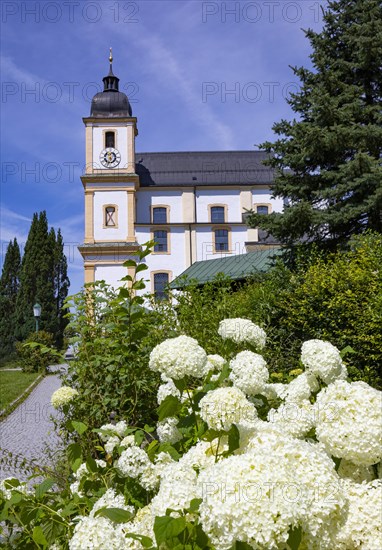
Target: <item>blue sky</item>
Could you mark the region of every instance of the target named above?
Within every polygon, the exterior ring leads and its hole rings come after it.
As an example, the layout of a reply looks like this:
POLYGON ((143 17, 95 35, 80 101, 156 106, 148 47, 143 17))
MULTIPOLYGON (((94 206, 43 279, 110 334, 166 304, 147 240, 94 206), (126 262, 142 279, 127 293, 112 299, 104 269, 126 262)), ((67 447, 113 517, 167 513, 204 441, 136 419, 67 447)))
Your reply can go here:
POLYGON ((113 47, 115 73, 120 79, 120 89, 129 96, 134 116, 138 117, 137 151, 169 151, 250 149, 273 136, 272 124, 282 118, 291 119, 293 115, 285 100, 289 92, 297 89, 298 83, 288 65, 309 66, 310 45, 300 28, 322 28, 321 8, 326 1, 305 0, 295 1, 282 0, 227 2, 189 0, 155 1, 25 0, 2 0, 1 69, 2 86, 1 109, 1 265, 9 239, 17 238, 22 248, 25 242, 33 213, 46 209, 50 226, 61 229, 65 242, 72 293, 79 291, 83 281, 82 261, 76 247, 83 241, 83 190, 80 178, 84 165, 85 135, 82 117, 89 116, 91 97, 102 88, 102 77, 107 74, 109 46, 113 47))

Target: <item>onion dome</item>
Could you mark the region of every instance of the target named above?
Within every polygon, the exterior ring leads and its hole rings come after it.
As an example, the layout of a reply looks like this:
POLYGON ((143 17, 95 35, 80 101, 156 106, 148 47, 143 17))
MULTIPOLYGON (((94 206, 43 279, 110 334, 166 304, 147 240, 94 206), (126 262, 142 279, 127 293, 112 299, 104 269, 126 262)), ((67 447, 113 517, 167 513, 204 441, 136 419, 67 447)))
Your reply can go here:
POLYGON ((112 50, 110 47, 110 55, 109 59, 110 63, 110 69, 108 75, 103 78, 104 88, 103 92, 97 93, 92 99, 90 116, 103 118, 132 117, 132 111, 127 95, 119 91, 119 78, 113 74, 112 65, 113 58, 112 55, 112 50))

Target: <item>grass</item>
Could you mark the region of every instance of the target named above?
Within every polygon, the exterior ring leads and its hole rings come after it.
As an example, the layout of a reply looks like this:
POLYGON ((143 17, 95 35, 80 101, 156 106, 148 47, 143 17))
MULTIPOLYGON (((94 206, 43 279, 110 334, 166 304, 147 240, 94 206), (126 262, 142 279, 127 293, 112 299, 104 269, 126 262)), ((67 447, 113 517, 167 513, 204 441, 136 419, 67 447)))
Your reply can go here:
POLYGON ((19 371, 0 371, 0 410, 4 410, 16 399, 36 380, 40 373, 26 373, 19 371))

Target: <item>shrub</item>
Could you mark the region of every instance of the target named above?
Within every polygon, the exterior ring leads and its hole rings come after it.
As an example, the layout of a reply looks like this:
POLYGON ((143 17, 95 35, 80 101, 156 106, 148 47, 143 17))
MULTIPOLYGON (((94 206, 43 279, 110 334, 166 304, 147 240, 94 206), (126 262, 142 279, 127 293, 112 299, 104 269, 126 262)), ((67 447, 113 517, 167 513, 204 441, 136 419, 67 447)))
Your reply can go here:
POLYGON ((54 335, 45 331, 38 331, 30 334, 24 342, 18 342, 16 345, 17 352, 19 357, 20 363, 24 372, 40 372, 45 373, 48 366, 55 363, 59 362, 60 357, 57 351, 54 347, 54 335))
MULTIPOLYGON (((156 404, 156 389, 160 378, 148 369, 148 360, 150 351, 163 337, 163 328, 158 313, 144 308, 144 298, 136 295, 135 290, 144 289, 144 280, 138 275, 147 268, 142 259, 151 251, 149 246, 137 254, 137 261, 130 260, 124 264, 132 273, 122 279, 127 286, 116 291, 103 282, 87 285, 84 291, 69 298, 67 302, 69 322, 67 333, 75 350, 74 360, 70 361, 64 383, 76 389, 81 395, 67 411, 67 419, 82 419, 92 429, 112 419, 127 418, 131 424, 143 425, 152 420, 156 404)), ((90 448, 95 437, 89 429, 82 442, 90 448)), ((70 424, 64 423, 59 427, 67 438, 71 438, 70 424)))
MULTIPOLYGON (((250 368, 243 362, 232 378, 232 362, 222 360, 210 363, 210 368, 201 368, 202 354, 195 341, 178 347, 178 340, 168 339, 155 348, 148 361, 151 368, 166 374, 166 381, 158 392, 161 397, 157 422, 140 428, 130 426, 128 420, 104 424, 97 429, 100 459, 85 454, 78 443, 71 443, 67 450, 71 471, 67 487, 60 491, 54 489, 54 479, 45 479, 33 490, 13 478, 0 483, 0 519, 5 525, 3 541, 13 548, 54 548, 58 550, 183 549, 239 550, 285 548, 290 550, 348 548, 370 549, 382 547, 378 509, 380 505, 382 444, 380 392, 363 383, 347 381, 339 350, 327 343, 315 340, 306 343, 300 360, 306 371, 293 377, 288 384, 270 383, 265 372, 250 368), (255 378, 262 383, 256 391, 252 383, 246 389, 241 382, 255 378), (194 377, 189 373, 192 363, 198 367, 194 377)), ((90 428, 83 422, 72 420, 71 428, 83 438, 90 428)), ((73 401, 82 399, 81 395, 60 401, 63 410, 73 401)), ((260 333, 258 327, 249 327, 252 334, 260 333)), ((238 331, 246 324, 238 322, 238 331)), ((204 352, 205 366, 209 360, 204 352)), ((233 339, 243 336, 236 332, 233 339)))

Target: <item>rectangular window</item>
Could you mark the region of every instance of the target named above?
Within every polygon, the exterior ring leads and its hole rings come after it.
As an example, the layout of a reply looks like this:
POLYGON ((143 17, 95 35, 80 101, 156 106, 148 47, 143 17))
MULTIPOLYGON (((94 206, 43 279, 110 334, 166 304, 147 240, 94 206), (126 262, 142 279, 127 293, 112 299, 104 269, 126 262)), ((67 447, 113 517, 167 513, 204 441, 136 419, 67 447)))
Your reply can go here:
POLYGON ((153 210, 153 223, 162 224, 166 224, 167 222, 167 208, 165 207, 154 207, 153 210))
POLYGON ((257 207, 256 211, 258 215, 259 214, 268 215, 269 213, 269 207, 265 205, 260 205, 262 206, 257 206, 257 207))
POLYGON ((115 207, 106 207, 105 210, 105 226, 110 227, 115 227, 116 223, 115 214, 115 207))
POLYGON ((225 223, 225 208, 222 206, 215 206, 211 207, 211 223, 225 223))
POLYGON ((155 273, 154 276, 154 294, 156 298, 160 300, 165 299, 167 298, 167 294, 166 289, 167 286, 169 281, 169 277, 168 273, 155 273))
POLYGON ((217 229, 214 231, 215 237, 215 250, 218 251, 228 251, 229 249, 228 234, 228 230, 224 229, 217 229))
POLYGON ((165 230, 157 230, 159 231, 154 231, 154 240, 156 244, 154 246, 154 252, 167 252, 168 250, 168 244, 167 240, 168 232, 165 230))
POLYGON ((105 133, 105 148, 114 148, 115 146, 115 133, 111 131, 105 133))

